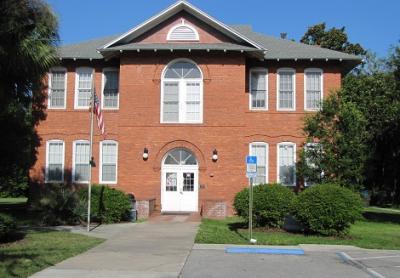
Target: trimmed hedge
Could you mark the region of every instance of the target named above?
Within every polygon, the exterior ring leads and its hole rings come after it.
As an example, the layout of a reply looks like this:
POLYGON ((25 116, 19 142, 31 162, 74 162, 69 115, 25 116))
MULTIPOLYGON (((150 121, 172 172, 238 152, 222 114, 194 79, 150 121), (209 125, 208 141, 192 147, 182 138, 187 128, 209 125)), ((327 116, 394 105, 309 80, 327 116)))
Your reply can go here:
MULTIPOLYGON (((129 220, 130 215, 130 211, 132 207, 131 201, 128 195, 121 191, 107 186, 93 185, 91 192, 91 219, 98 222, 103 223, 117 223, 125 220, 129 220)), ((88 188, 84 188, 80 189, 78 193, 81 201, 81 206, 82 211, 81 215, 83 221, 86 221, 87 201, 88 188)))
POLYGON ((320 184, 307 189, 299 194, 293 203, 292 214, 305 228, 306 232, 315 233, 331 236, 342 235, 346 234, 351 224, 362 217, 362 201, 360 196, 349 189, 335 184, 320 184))
MULTIPOLYGON (((266 184, 262 185, 258 185, 253 187, 253 225, 260 227, 281 227, 284 221, 284 217, 290 212, 292 202, 295 196, 293 192, 288 188, 279 184, 266 184)), ((249 215, 249 189, 245 188, 236 195, 234 201, 234 206, 237 214, 247 220, 249 215)))
POLYGON ((16 222, 13 217, 10 216, 6 214, 0 213, 0 242, 2 242, 6 240, 16 231, 17 227, 16 222))

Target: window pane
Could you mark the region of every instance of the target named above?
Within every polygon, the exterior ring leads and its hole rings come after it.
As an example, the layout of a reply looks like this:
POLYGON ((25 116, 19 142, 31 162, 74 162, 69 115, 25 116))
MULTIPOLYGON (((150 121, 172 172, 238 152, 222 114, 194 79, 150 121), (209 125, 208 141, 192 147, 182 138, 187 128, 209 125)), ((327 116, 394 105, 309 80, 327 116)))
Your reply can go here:
POLYGON ((62 181, 63 166, 63 142, 50 142, 48 146, 48 178, 49 181, 62 181))
POLYGON ((293 109, 294 107, 294 87, 293 80, 294 76, 293 72, 279 72, 279 108, 293 109))
POLYGON ((164 78, 201 78, 201 74, 200 71, 197 67, 197 66, 191 63, 187 62, 178 62, 173 64, 168 67, 165 73, 164 78))
POLYGON ((88 181, 89 173, 89 147, 90 147, 88 142, 79 142, 75 143, 75 173, 74 180, 77 181, 88 181))
POLYGON ((250 79, 251 85, 251 107, 254 108, 266 108, 266 72, 261 72, 253 71, 251 74, 251 81, 250 79))
POLYGON ((164 104, 163 111, 163 120, 167 122, 179 122, 179 83, 177 82, 164 82, 164 97, 163 106, 164 104))
POLYGON ((309 109, 319 109, 321 104, 321 73, 319 72, 310 72, 306 73, 306 108, 309 109))
POLYGON ((279 148, 279 180, 282 184, 287 185, 294 185, 295 179, 295 162, 294 160, 295 150, 293 145, 280 145, 279 148))
POLYGON ((266 183, 267 159, 266 155, 267 151, 267 145, 263 144, 258 144, 255 143, 251 144, 251 154, 255 156, 257 156, 257 176, 254 181, 255 184, 262 184, 266 183))
POLYGON ((65 101, 65 72, 63 71, 53 71, 51 74, 51 80, 50 89, 51 87, 49 98, 50 96, 50 107, 56 108, 60 108, 64 107, 65 101))
POLYGON ((92 73, 90 72, 79 72, 78 75, 78 107, 86 107, 90 106, 91 91, 92 83, 92 73))
POLYGON ((102 181, 105 182, 116 182, 116 177, 117 155, 117 144, 113 142, 103 142, 102 145, 102 181))
POLYGON ((200 120, 200 83, 198 82, 190 82, 186 83, 186 120, 189 121, 196 121, 200 120))
POLYGON ((118 71, 105 71, 104 74, 104 82, 105 80, 103 96, 104 98, 103 103, 104 107, 109 108, 116 108, 118 107, 119 83, 119 75, 118 71))

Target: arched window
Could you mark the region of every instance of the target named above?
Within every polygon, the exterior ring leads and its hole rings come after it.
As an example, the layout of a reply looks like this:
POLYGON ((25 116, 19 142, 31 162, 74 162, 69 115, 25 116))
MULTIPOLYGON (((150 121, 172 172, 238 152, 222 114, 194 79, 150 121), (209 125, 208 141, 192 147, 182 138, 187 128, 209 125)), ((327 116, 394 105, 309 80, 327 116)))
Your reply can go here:
POLYGON ((181 23, 172 27, 169 31, 167 35, 167 40, 172 41, 198 41, 199 39, 199 35, 196 29, 193 27, 185 23, 185 20, 184 22, 183 18, 181 23))
POLYGON ((199 68, 192 62, 188 60, 179 60, 171 63, 165 68, 162 77, 161 100, 161 123, 202 123, 203 117, 203 85, 202 74, 199 68))
POLYGON ((181 148, 177 148, 170 151, 166 156, 164 160, 164 165, 197 165, 197 161, 195 155, 189 151, 185 149, 181 148))

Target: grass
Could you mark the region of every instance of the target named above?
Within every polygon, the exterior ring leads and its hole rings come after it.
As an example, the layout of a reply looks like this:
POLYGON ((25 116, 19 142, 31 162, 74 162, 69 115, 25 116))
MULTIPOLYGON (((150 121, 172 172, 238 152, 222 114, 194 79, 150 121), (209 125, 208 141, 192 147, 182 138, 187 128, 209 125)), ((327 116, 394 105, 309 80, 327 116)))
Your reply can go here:
POLYGON ((105 240, 67 232, 45 231, 28 231, 23 239, 10 243, 0 244, 0 277, 27 277, 32 274, 45 268, 53 265, 72 256, 79 254, 103 242, 105 240))
POLYGON ((9 197, 11 198, 0 198, 0 205, 17 205, 26 204, 27 200, 27 198, 25 197, 19 197, 13 198, 9 197))
MULTIPOLYGON (((257 244, 268 245, 287 245, 310 244, 327 244, 352 245, 364 248, 383 249, 400 249, 400 225, 395 223, 386 222, 384 223, 368 221, 359 221, 351 227, 349 234, 346 238, 328 237, 313 235, 294 234, 279 230, 265 231, 255 229, 253 233, 253 238, 257 239, 257 244)), ((223 244, 248 244, 248 231, 244 222, 239 217, 232 217, 224 220, 218 220, 204 219, 201 224, 196 239, 196 243, 223 244)))

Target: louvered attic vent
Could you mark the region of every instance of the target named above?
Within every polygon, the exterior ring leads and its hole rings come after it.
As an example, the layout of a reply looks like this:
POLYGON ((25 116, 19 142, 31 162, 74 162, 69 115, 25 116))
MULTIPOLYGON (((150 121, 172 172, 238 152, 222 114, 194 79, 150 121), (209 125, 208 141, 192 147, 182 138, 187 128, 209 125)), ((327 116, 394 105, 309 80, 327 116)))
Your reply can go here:
POLYGON ((199 40, 199 36, 197 31, 193 27, 188 25, 182 19, 182 23, 171 28, 167 36, 167 40, 178 41, 197 41, 199 40))

